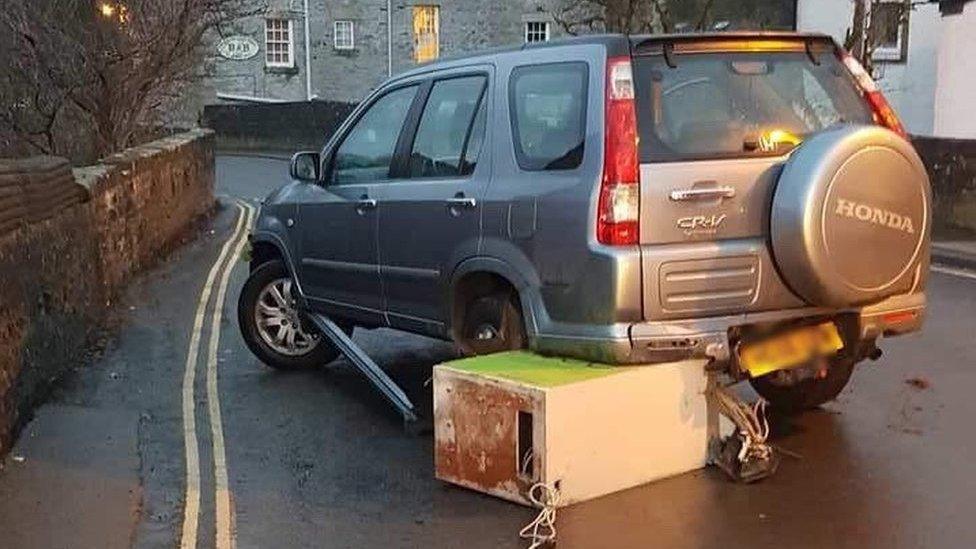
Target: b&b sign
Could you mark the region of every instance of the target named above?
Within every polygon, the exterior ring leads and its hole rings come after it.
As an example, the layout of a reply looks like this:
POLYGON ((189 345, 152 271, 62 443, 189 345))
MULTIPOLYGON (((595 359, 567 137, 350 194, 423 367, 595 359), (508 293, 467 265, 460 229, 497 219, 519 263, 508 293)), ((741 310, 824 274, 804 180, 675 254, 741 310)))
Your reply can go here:
POLYGON ((226 37, 220 40, 217 45, 218 52, 222 57, 233 60, 244 60, 249 59, 257 55, 259 48, 258 42, 249 36, 235 35, 226 37))

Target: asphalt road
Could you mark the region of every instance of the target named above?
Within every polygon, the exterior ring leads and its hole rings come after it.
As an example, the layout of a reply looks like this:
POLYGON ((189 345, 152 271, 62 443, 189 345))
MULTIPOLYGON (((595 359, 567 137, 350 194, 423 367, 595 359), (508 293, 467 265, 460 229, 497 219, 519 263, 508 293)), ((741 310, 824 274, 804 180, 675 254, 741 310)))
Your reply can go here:
MULTIPOLYGON (((776 443, 802 456, 785 458, 777 475, 756 485, 733 485, 712 467, 561 510, 557 519, 559 547, 976 547, 976 429, 972 426, 976 413, 976 275, 936 273, 930 283, 930 316, 924 333, 883 342, 884 358, 862 366, 838 401, 794 419, 775 418, 776 443)), ((219 190, 225 206, 209 231, 134 284, 121 304, 122 326, 101 360, 70 375, 24 434, 0 472, 0 547, 172 547, 181 537, 186 478, 182 398, 194 311, 208 272, 235 226, 237 211, 231 196, 254 202, 284 180, 284 161, 223 156, 218 159, 219 190)), ((262 366, 246 349, 236 327, 235 304, 247 268, 239 260, 229 279, 215 360, 231 524, 236 547, 522 547, 516 532, 535 515, 532 511, 433 480, 432 436, 405 434, 400 419, 342 359, 319 371, 279 373, 262 366)), ((454 357, 451 345, 389 330, 357 331, 353 337, 428 411, 431 393, 424 385, 434 364, 454 357)), ((214 547, 221 521, 215 480, 214 425, 208 415, 206 342, 197 365, 193 399, 200 466, 199 547, 214 547)), ((212 309, 208 309, 200 339, 210 342, 212 309)))

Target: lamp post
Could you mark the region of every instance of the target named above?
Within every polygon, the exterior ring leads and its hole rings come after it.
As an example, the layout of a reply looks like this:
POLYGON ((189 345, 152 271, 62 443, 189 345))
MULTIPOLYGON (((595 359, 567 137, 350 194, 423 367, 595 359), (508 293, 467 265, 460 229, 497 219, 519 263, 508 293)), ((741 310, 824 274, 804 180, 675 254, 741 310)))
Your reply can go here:
POLYGON ((392 77, 392 58, 393 48, 392 41, 393 37, 392 26, 392 0, 387 0, 387 7, 386 11, 387 19, 387 61, 388 77, 392 77))
POLYGON ((304 35, 305 57, 306 94, 306 100, 311 102, 312 98, 311 60, 310 39, 309 5, 308 0, 304 0, 304 35))

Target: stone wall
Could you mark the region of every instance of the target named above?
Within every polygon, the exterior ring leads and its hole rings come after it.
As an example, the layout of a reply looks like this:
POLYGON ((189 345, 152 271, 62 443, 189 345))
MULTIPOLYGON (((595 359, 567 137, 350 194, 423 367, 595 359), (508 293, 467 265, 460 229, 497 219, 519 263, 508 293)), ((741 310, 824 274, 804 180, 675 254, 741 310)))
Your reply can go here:
MULTIPOLYGON (((130 149, 103 160, 101 164, 74 170, 78 200, 53 203, 44 219, 22 218, 19 223, 0 232, 0 455, 7 451, 19 426, 28 419, 31 408, 44 398, 51 385, 66 369, 76 364, 106 316, 107 306, 134 273, 146 268, 187 235, 190 228, 214 206, 213 132, 197 130, 130 149)), ((11 180, 19 177, 26 182, 47 162, 0 160, 0 170, 11 180)))
POLYGON ((300 150, 319 150, 355 107, 355 104, 323 101, 268 104, 240 104, 208 105, 204 111, 202 125, 216 131, 218 148, 225 150, 285 151, 290 153, 300 150))
POLYGON ((976 140, 949 139, 928 137, 914 137, 913 142, 929 173, 933 191, 933 230, 935 238, 957 238, 962 233, 976 233, 976 140))

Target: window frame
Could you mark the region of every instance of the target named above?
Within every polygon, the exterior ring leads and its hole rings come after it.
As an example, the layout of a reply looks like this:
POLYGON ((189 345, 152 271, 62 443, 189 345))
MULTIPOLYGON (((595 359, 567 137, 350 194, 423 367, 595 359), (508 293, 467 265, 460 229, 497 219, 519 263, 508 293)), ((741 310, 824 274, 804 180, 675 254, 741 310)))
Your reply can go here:
MULTIPOLYGON (((477 169, 477 165, 471 173, 446 176, 416 177, 411 177, 409 162, 422 117, 434 86, 440 82, 456 79, 480 76, 484 78, 484 83, 480 92, 477 105, 472 115, 462 147, 460 162, 462 164, 467 155, 467 149, 478 112, 483 102, 487 102, 490 98, 491 75, 485 70, 474 70, 433 77, 426 80, 418 96, 416 117, 408 116, 409 130, 403 141, 404 146, 402 150, 397 149, 393 162, 397 164, 396 177, 390 179, 413 181, 462 180, 471 178, 477 169)), ((482 140, 482 153, 485 149, 487 139, 482 140)), ((486 137, 489 129, 486 118, 485 130, 486 137)), ((486 103, 485 109, 491 108, 486 103)), ((485 114, 490 117, 490 112, 485 114)))
POLYGON ((333 30, 333 43, 334 49, 339 50, 346 51, 355 49, 355 24, 353 20, 345 19, 338 19, 334 21, 333 30), (344 24, 348 24, 348 44, 342 43, 341 45, 339 40, 340 34, 339 28, 344 24))
MULTIPOLYGON (((872 50, 871 55, 873 60, 881 63, 904 62, 907 60, 910 25, 910 16, 911 10, 907 8, 904 1, 900 0, 880 0, 870 5, 872 10, 878 6, 886 4, 900 7, 900 21, 897 28, 897 42, 895 46, 889 47, 877 47, 872 50)), ((869 10, 868 19, 868 25, 873 24, 873 15, 869 10)))
POLYGON ((291 18, 283 17, 267 17, 265 20, 264 32, 265 58, 265 67, 272 68, 295 68, 294 43, 294 23, 291 18), (269 59, 271 52, 269 45, 273 43, 277 45, 287 43, 288 62, 276 62, 269 59), (272 30, 287 30, 288 41, 271 40, 268 35, 272 30), (286 29, 273 29, 269 28, 272 22, 286 22, 286 29))
POLYGON ((327 153, 323 156, 320 180, 321 184, 326 187, 335 186, 350 186, 383 183, 402 178, 397 175, 398 157, 401 153, 404 139, 407 133, 406 129, 412 127, 416 124, 415 115, 419 100, 427 84, 424 80, 411 80, 393 84, 381 90, 371 97, 363 108, 357 112, 340 131, 328 147, 327 153), (361 120, 380 100, 392 93, 408 87, 416 87, 415 94, 408 109, 393 149, 389 169, 386 178, 369 183, 338 183, 334 180, 335 160, 338 151, 361 120))
POLYGON ((436 4, 413 4, 411 14, 411 31, 413 42, 413 58, 415 63, 428 63, 437 60, 440 56, 440 5, 436 4), (417 33, 417 27, 416 22, 417 14, 424 10, 432 10, 433 14, 432 20, 433 24, 431 29, 434 40, 433 55, 432 57, 421 60, 419 56, 420 51, 418 38, 422 35, 417 33))
POLYGON ((521 171, 532 172, 561 172, 577 170, 583 166, 586 150, 589 109, 590 68, 588 63, 584 61, 552 61, 554 62, 532 63, 514 66, 509 74, 507 91, 512 145, 518 167, 521 171), (574 66, 582 70, 583 75, 580 119, 582 124, 581 133, 583 148, 579 161, 575 166, 563 168, 534 167, 522 148, 519 130, 515 92, 518 71, 559 66, 574 66))
POLYGON ((548 42, 551 38, 551 25, 550 21, 542 20, 529 20, 524 22, 523 28, 524 30, 523 36, 525 44, 532 43, 548 42), (543 25, 544 31, 542 39, 534 40, 530 40, 529 38, 533 33, 538 34, 538 30, 532 31, 529 27, 533 25, 543 25))

